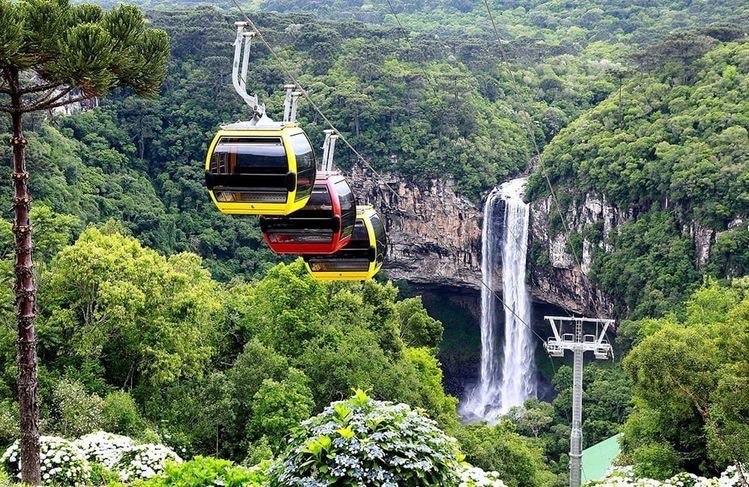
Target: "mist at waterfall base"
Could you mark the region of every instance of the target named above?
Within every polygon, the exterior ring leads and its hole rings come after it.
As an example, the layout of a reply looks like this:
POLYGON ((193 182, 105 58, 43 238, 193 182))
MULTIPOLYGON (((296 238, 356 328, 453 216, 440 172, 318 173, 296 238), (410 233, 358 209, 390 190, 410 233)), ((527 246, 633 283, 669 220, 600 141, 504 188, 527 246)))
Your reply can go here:
MULTIPOLYGON (((414 285, 403 297, 421 296, 425 307, 431 316, 441 321, 444 327, 443 338, 438 357, 443 373, 443 386, 448 394, 463 400, 479 381, 481 356, 480 311, 481 296, 478 290, 445 286, 428 285, 414 285)), ((551 382, 554 369, 546 352, 539 340, 535 340, 535 381, 538 398, 550 402, 556 394, 551 382)), ((534 330, 546 339, 551 333, 549 326, 542 318, 547 315, 562 315, 566 313, 562 308, 546 303, 531 302, 531 325, 534 330)), ((501 304, 497 304, 496 324, 499 330, 504 330, 504 314, 501 308, 501 304)), ((502 355, 503 349, 501 341, 497 353, 502 355)))

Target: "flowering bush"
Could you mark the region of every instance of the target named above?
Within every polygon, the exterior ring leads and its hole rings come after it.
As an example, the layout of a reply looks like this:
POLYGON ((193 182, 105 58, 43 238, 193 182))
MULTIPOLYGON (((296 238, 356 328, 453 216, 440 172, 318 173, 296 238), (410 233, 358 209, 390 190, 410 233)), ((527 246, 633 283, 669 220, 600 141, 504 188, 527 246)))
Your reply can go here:
POLYGON ((503 481, 499 479, 499 474, 496 472, 486 472, 480 468, 469 466, 462 466, 458 472, 460 479, 459 487, 506 487, 503 481))
POLYGON ((100 463, 110 469, 114 469, 121 459, 124 452, 136 444, 131 438, 101 431, 85 435, 78 439, 74 443, 83 453, 87 460, 100 463))
MULTIPOLYGON (((83 453, 71 442, 62 438, 51 436, 42 436, 40 452, 42 482, 46 485, 60 485, 73 486, 86 485, 90 480, 90 467, 83 453)), ((20 456, 18 448, 18 441, 15 441, 0 458, 0 462, 6 471, 12 476, 20 478, 20 456)))
POLYGON ((463 456, 459 453, 456 440, 443 433, 435 422, 404 404, 374 401, 361 391, 357 391, 354 397, 346 401, 333 403, 319 415, 303 422, 300 429, 292 435, 287 448, 269 473, 271 486, 291 486, 320 487, 331 485, 375 485, 385 487, 396 487, 400 485, 436 485, 448 487, 483 485, 499 485, 478 473, 479 469, 465 473, 465 481, 461 477, 463 456), (479 483, 471 478, 472 474, 480 480, 490 483, 479 483))
POLYGON ((608 487, 737 487, 741 485, 740 474, 736 466, 730 466, 723 472, 719 478, 707 478, 684 472, 676 475, 664 481, 660 481, 648 478, 636 478, 634 474, 634 469, 631 465, 622 467, 615 467, 611 469, 603 480, 588 483, 587 486, 608 487))
POLYGON ((171 449, 163 445, 151 444, 145 444, 132 446, 124 451, 119 461, 113 468, 118 471, 123 482, 129 482, 141 479, 148 479, 163 471, 168 461, 177 463, 181 463, 182 459, 171 449))

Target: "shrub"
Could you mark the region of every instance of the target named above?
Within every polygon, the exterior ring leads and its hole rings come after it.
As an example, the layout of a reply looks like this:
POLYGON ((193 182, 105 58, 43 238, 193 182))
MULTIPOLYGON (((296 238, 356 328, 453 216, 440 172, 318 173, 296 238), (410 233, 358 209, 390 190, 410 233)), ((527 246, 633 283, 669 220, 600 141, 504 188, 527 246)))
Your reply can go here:
POLYGON ((138 437, 144 429, 144 422, 131 395, 123 391, 116 391, 107 395, 104 399, 102 407, 102 426, 105 430, 123 435, 134 436, 138 437))
MULTIPOLYGON (((90 482, 91 468, 83 453, 71 442, 62 438, 51 436, 42 436, 40 452, 42 483, 46 485, 61 485, 72 486, 85 485, 90 482)), ((13 477, 20 477, 20 456, 18 448, 18 441, 15 441, 0 458, 0 462, 7 473, 13 477)))
POLYGON ((187 487, 202 487, 210 485, 218 485, 226 487, 259 487, 265 484, 266 477, 263 468, 247 468, 235 465, 230 461, 207 457, 198 456, 190 461, 179 464, 168 462, 163 473, 145 482, 141 487, 166 487, 170 486, 187 487))
POLYGON ((116 468, 122 458, 124 452, 135 445, 134 441, 130 438, 101 431, 86 435, 75 441, 75 444, 82 452, 88 461, 100 463, 110 470, 116 468))
POLYGON ((9 445, 19 436, 19 423, 17 415, 17 406, 9 401, 2 401, 0 404, 0 447, 4 447, 9 445))
POLYGON ((506 487, 500 478, 498 472, 486 472, 480 468, 468 466, 463 466, 459 469, 458 473, 460 477, 460 487, 506 487))
POLYGON ((667 443, 649 443, 634 450, 633 455, 635 462, 635 474, 639 477, 648 477, 660 480, 666 479, 678 471, 679 461, 678 455, 672 446, 667 443))
POLYGON ((73 438, 101 429, 101 414, 103 401, 97 394, 88 394, 79 382, 62 380, 56 386, 52 394, 54 405, 52 409, 54 419, 51 423, 55 431, 61 435, 69 438, 73 438))
POLYGON ((115 468, 118 471, 123 482, 131 482, 138 479, 143 480, 151 478, 163 471, 167 462, 172 462, 181 463, 182 459, 172 450, 164 445, 150 444, 139 445, 133 446, 124 451, 121 458, 115 468))
POLYGON ((97 486, 101 486, 105 485, 108 487, 115 487, 122 484, 119 483, 120 477, 117 473, 108 468, 104 465, 98 462, 90 463, 91 469, 91 474, 90 476, 92 485, 97 486))
POLYGON ((291 435, 287 449, 270 471, 271 486, 380 485, 386 487, 427 485, 457 486, 461 483, 459 473, 462 457, 457 448, 457 442, 440 430, 435 422, 406 405, 371 400, 363 391, 358 391, 350 400, 333 403, 320 414, 303 422, 300 429, 291 435))

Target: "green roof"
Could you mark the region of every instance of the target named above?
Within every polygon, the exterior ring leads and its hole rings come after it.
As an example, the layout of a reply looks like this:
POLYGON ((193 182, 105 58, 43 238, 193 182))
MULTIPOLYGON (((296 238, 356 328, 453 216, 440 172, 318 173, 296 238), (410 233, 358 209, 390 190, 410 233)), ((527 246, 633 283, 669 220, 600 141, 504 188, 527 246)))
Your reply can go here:
POLYGON ((620 453, 620 445, 619 441, 621 433, 594 445, 582 451, 582 482, 584 483, 602 479, 608 470, 612 465, 614 460, 620 453))

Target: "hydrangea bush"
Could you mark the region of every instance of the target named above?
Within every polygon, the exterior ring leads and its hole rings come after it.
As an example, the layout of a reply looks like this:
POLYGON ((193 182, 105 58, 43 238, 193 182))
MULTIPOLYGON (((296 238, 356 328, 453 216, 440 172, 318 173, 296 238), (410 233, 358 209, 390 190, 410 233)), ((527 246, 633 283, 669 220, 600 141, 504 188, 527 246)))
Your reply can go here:
POLYGON ((493 482, 479 469, 464 470, 463 457, 458 450, 457 441, 441 431, 435 422, 406 405, 371 400, 363 391, 358 391, 350 400, 333 403, 319 415, 303 422, 299 430, 292 434, 286 450, 269 472, 271 486, 290 486, 321 487, 331 485, 369 485, 387 487, 411 485, 436 485, 448 487, 487 485, 503 487, 493 482))
POLYGON ((135 443, 131 438, 102 431, 97 432, 85 435, 78 439, 74 443, 83 453, 88 461, 101 463, 109 469, 113 471, 122 458, 123 453, 135 445, 135 443))
MULTIPOLYGON (((89 484, 91 471, 90 466, 82 451, 71 442, 60 437, 48 436, 41 436, 40 456, 42 483, 48 485, 82 486, 89 484)), ((0 458, 0 462, 7 473, 13 477, 20 478, 20 455, 18 447, 18 440, 10 446, 0 458)))
POLYGON ((123 482, 129 482, 148 479, 164 471, 167 462, 181 463, 182 459, 171 449, 163 445, 153 444, 134 445, 123 452, 121 458, 114 468, 119 473, 123 482))
MULTIPOLYGON (((634 473, 634 468, 631 466, 615 467, 611 469, 603 480, 587 483, 587 487, 705 487, 738 487, 744 485, 741 480, 739 471, 737 467, 732 465, 723 472, 720 477, 714 478, 707 478, 684 472, 676 475, 666 480, 662 481, 646 478, 637 478, 634 473)), ((743 471, 746 472, 745 466, 743 471)))
POLYGON ((503 481, 499 478, 499 474, 496 472, 488 472, 476 467, 465 465, 460 468, 458 472, 460 479, 459 487, 506 487, 503 481))

